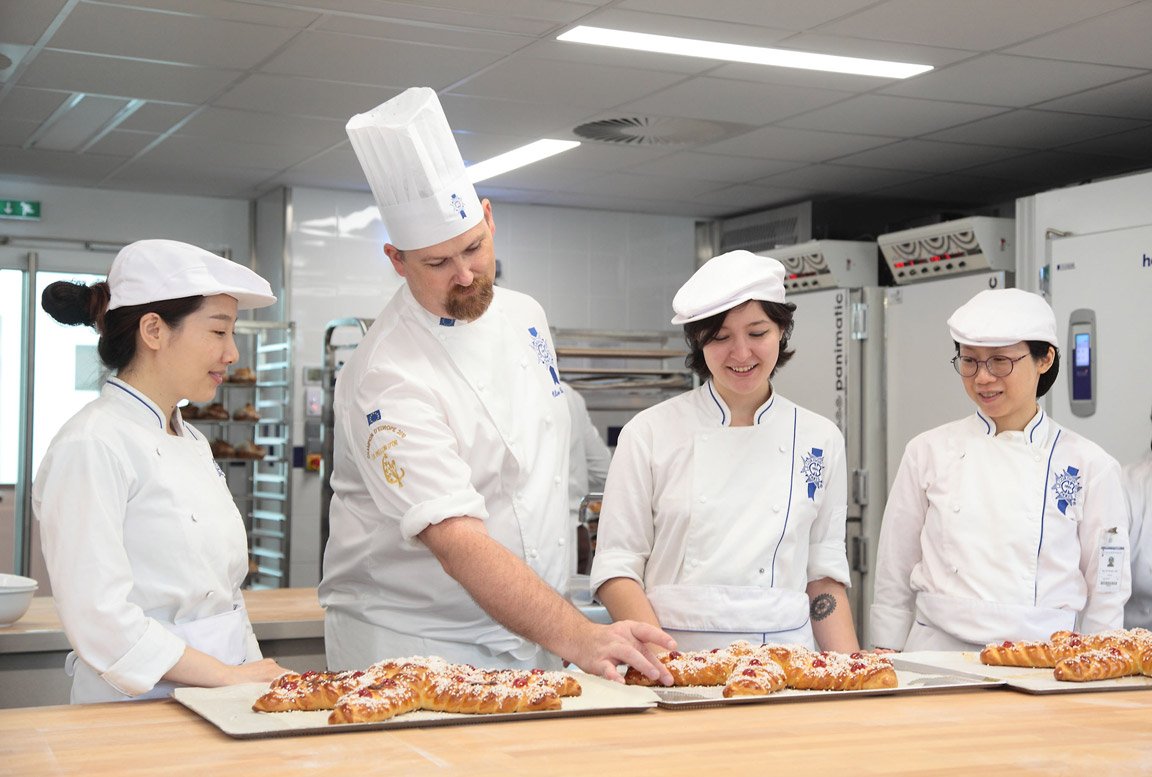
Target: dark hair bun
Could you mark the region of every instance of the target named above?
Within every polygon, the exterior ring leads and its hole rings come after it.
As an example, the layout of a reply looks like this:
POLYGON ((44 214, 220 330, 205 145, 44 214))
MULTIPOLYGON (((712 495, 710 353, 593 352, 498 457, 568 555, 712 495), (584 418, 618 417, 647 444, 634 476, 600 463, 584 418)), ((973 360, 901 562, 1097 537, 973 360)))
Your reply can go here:
POLYGON ((91 286, 68 281, 58 281, 48 285, 42 294, 41 301, 42 308, 57 321, 67 325, 96 325, 102 318, 109 300, 109 292, 106 282, 101 281, 91 286))

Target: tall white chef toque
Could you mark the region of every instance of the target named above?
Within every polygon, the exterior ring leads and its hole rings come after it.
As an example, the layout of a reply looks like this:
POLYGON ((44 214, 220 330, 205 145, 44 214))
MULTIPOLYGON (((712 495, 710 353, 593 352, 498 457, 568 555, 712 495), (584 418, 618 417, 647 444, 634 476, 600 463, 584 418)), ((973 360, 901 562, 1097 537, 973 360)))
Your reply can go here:
POLYGON ((480 222, 483 216, 481 204, 466 173, 463 161, 435 91, 426 87, 413 87, 370 111, 353 116, 346 125, 347 134, 372 190, 391 243, 400 250, 413 250, 432 246, 460 235, 480 222))
POLYGON ((714 257, 701 266, 678 291, 673 300, 674 316, 670 323, 683 324, 700 320, 725 311, 752 299, 780 303, 785 303, 784 277, 785 271, 784 265, 774 258, 758 255, 745 250, 736 250, 714 257))
POLYGON ((274 304, 276 300, 267 281, 249 268, 193 245, 167 239, 147 239, 134 242, 124 247, 116 256, 107 277, 110 294, 108 310, 199 295, 206 296, 225 294, 237 299, 239 310, 259 308, 274 304))
POLYGON ((1025 341, 1043 341, 1059 348, 1055 315, 1049 304, 1039 295, 1018 289, 983 290, 954 312, 947 322, 952 337, 958 344, 982 347, 1002 347, 1025 341))

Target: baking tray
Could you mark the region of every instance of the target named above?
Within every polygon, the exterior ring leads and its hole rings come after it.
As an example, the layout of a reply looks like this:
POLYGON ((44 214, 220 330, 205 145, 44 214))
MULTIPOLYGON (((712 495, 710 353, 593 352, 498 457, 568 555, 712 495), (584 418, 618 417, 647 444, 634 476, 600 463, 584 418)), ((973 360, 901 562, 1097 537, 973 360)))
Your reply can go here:
POLYGON ((813 691, 786 689, 766 695, 726 698, 722 696, 723 686, 697 686, 653 689, 659 698, 657 705, 663 709, 680 710, 754 703, 783 703, 890 695, 910 695, 931 694, 1001 687, 1004 681, 974 673, 908 662, 897 656, 892 656, 892 662, 897 674, 898 686, 893 688, 847 691, 813 691))
POLYGON ((328 725, 328 711, 297 711, 273 713, 254 712, 251 708, 253 702, 269 689, 266 683, 237 685, 219 688, 180 687, 173 692, 175 699, 231 737, 245 739, 340 733, 379 729, 383 730, 487 723, 515 720, 524 721, 537 719, 642 712, 655 706, 658 698, 650 689, 623 685, 585 674, 576 674, 583 691, 580 697, 562 697, 562 709, 558 710, 495 714, 471 714, 413 711, 382 722, 328 725))
POLYGON ((1054 678, 1052 668, 1039 668, 990 666, 980 663, 978 652, 940 651, 916 651, 899 654, 900 660, 937 668, 938 671, 959 672, 981 675, 1002 681, 1007 688, 1031 694, 1051 694, 1120 691, 1152 689, 1152 677, 1137 676, 1089 682, 1075 682, 1059 681, 1054 678))

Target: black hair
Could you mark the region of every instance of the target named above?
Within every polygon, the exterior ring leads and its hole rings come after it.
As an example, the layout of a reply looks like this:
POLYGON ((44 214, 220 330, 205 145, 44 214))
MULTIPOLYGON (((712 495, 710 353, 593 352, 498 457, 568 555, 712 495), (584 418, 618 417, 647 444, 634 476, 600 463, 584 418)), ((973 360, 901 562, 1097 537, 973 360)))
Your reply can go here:
POLYGON ((97 349, 103 365, 114 371, 119 371, 130 365, 136 354, 136 337, 141 318, 148 313, 156 313, 172 329, 178 328, 184 319, 203 305, 205 298, 200 295, 122 307, 109 311, 110 290, 106 281, 97 282, 90 286, 68 281, 58 281, 48 285, 42 294, 41 305, 46 312, 62 324, 91 326, 100 334, 97 349))
MULTIPOLYGON (((690 322, 684 325, 684 336, 690 352, 685 359, 685 366, 695 372, 703 382, 711 377, 704 355, 704 347, 716 338, 730 309, 697 321, 690 322)), ((788 350, 789 339, 793 331, 795 303, 778 303, 759 300, 754 301, 759 303, 764 312, 779 328, 781 332, 778 357, 770 377, 793 357, 795 352, 788 350)))

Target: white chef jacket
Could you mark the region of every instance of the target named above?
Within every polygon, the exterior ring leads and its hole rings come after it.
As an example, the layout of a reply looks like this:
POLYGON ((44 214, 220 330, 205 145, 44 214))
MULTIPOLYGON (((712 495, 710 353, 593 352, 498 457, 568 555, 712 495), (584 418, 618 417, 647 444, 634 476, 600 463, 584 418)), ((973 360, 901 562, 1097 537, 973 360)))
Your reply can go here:
POLYGON ((405 284, 399 289, 338 374, 335 396, 335 448, 330 528, 319 595, 326 612, 326 649, 330 669, 349 669, 405 653, 415 640, 448 659, 490 666, 554 663, 554 657, 494 621, 442 567, 430 550, 415 538, 427 527, 456 515, 483 519, 489 534, 560 592, 570 572, 567 496, 569 420, 545 313, 531 297, 498 287, 489 309, 472 323, 440 318, 421 307, 405 284))
MULTIPOLYGON (((602 492, 611 460, 611 453, 590 418, 585 401, 580 393, 562 381, 570 415, 569 486, 568 490, 570 520, 574 537, 575 529, 579 522, 579 505, 589 493, 602 492)), ((572 542, 572 564, 576 564, 577 554, 576 543, 572 542)))
POLYGON ((969 649, 1004 640, 1047 639, 1054 630, 1069 629, 1091 632, 1122 627, 1124 604, 1130 593, 1127 511, 1122 494, 1119 463, 1096 444, 1061 426, 1039 410, 1023 431, 995 432, 995 423, 980 412, 914 437, 906 449, 885 509, 878 548, 874 601, 870 610, 871 638, 876 646, 898 649, 969 649))
POLYGON ((1125 607, 1124 622, 1126 628, 1142 627, 1152 629, 1152 453, 1148 453, 1143 458, 1124 467, 1122 471, 1122 478, 1130 516, 1130 539, 1132 551, 1132 595, 1125 607))
POLYGON ((167 434, 162 411, 155 403, 127 384, 113 377, 103 386, 100 396, 64 424, 52 441, 35 477, 31 505, 40 523, 42 547, 60 620, 74 651, 67 665, 74 673, 72 702, 80 703, 166 696, 175 685, 160 680, 190 645, 232 665, 262 658, 244 607, 240 587, 248 571, 247 540, 243 522, 205 438, 176 415, 172 423, 181 436, 167 434))
POLYGON ((701 642, 690 635, 704 634, 703 642, 721 644, 732 635, 760 634, 763 640, 812 642, 806 584, 825 577, 850 585, 845 548, 846 472, 843 436, 832 422, 775 394, 756 411, 752 427, 730 427, 731 412, 710 382, 639 413, 621 432, 605 488, 591 579, 593 590, 614 577, 629 578, 642 584, 663 628, 689 650, 701 642))

